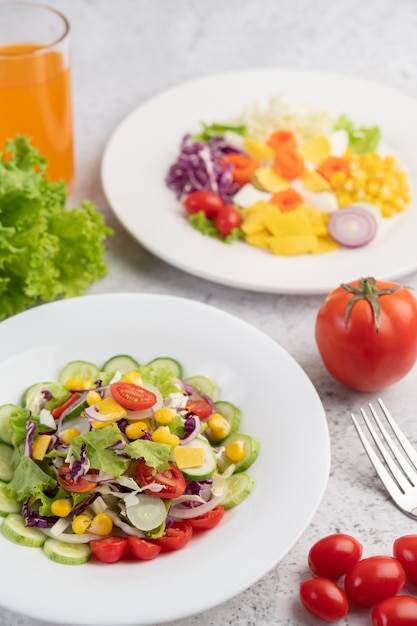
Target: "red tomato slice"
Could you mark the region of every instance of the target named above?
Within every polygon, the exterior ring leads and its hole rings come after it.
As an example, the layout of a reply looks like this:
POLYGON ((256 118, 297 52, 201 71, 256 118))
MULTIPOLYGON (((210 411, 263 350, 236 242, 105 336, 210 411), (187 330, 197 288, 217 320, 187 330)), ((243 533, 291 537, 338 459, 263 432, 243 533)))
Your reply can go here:
POLYGON ((150 560, 158 556, 161 551, 161 546, 146 540, 133 536, 128 536, 127 539, 129 549, 133 556, 141 560, 150 560))
MULTIPOLYGON (((70 467, 68 463, 63 463, 58 470, 57 480, 60 486, 64 489, 71 492, 78 493, 84 493, 88 492, 92 490, 97 486, 97 482, 80 477, 74 482, 70 474, 70 467)), ((97 470, 92 469, 87 472, 88 475, 93 475, 98 473, 97 470)))
POLYGON ((186 408, 187 410, 196 414, 201 420, 205 420, 209 418, 213 414, 214 410, 211 404, 204 400, 195 400, 191 399, 187 401, 186 408))
POLYGON ((162 551, 174 551, 183 548, 190 540, 193 533, 193 529, 190 523, 182 521, 174 521, 170 527, 165 530, 165 534, 161 537, 154 540, 156 544, 162 548, 162 551))
POLYGON ((152 392, 140 386, 134 385, 130 383, 117 382, 110 385, 110 391, 115 401, 128 410, 141 410, 151 408, 156 403, 157 399, 156 395, 152 392))
POLYGON ((112 536, 101 539, 90 541, 90 547, 94 556, 99 560, 106 563, 113 563, 119 561, 124 556, 127 545, 127 538, 125 537, 112 536))
POLYGON ((201 516, 188 520, 193 528, 199 530, 207 530, 211 529, 217 525, 221 520, 223 518, 225 509, 221 505, 215 506, 215 508, 201 516))
POLYGON ((153 468, 147 465, 143 459, 138 461, 136 468, 136 474, 137 480, 141 487, 145 487, 151 483, 157 483, 163 486, 163 490, 157 492, 145 489, 146 493, 162 498, 176 498, 180 496, 184 493, 186 486, 186 482, 182 473, 173 463, 169 462, 169 469, 162 472, 158 472, 153 468))

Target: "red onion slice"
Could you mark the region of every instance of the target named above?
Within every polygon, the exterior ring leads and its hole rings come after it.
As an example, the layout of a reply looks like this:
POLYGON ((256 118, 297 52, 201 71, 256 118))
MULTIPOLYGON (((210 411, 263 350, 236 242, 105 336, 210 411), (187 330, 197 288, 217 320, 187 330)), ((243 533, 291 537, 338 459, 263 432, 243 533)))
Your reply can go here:
POLYGON ((363 246, 367 244, 374 238, 377 231, 377 221, 373 215, 368 211, 360 207, 351 205, 340 209, 331 215, 327 224, 329 235, 338 243, 343 247, 354 248, 363 246))

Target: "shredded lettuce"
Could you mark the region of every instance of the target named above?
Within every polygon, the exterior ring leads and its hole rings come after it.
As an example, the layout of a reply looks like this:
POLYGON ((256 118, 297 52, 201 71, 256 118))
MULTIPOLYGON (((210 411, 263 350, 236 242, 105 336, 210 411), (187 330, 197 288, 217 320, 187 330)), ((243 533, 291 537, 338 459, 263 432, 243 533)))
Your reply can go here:
POLYGON ((112 230, 105 225, 104 218, 91 201, 83 201, 78 208, 66 209, 66 189, 63 181, 52 183, 47 179, 47 162, 23 135, 7 141, 6 152, 0 154, 0 321, 42 301, 48 302, 58 298, 81 295, 87 287, 107 273, 104 244, 106 237, 112 235, 112 230))
POLYGON ((246 127, 244 124, 236 125, 216 123, 208 124, 204 122, 201 122, 202 130, 198 135, 193 136, 193 140, 198 141, 208 141, 215 137, 224 137, 225 131, 231 131, 240 135, 244 136, 246 132, 246 127))
POLYGON ((349 137, 349 146, 354 153, 359 154, 371 153, 376 151, 380 140, 381 134, 379 129, 377 126, 367 127, 356 127, 354 123, 345 115, 342 115, 336 122, 334 128, 336 130, 346 130, 349 137))

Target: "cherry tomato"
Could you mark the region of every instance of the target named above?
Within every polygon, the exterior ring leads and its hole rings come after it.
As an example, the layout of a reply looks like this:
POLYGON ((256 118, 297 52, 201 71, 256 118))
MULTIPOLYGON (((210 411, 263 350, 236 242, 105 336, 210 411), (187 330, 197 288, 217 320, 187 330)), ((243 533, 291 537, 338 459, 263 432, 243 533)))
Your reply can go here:
POLYGON ((217 525, 221 520, 223 518, 225 509, 221 505, 215 506, 215 508, 201 516, 188 520, 193 528, 193 529, 202 530, 207 530, 211 529, 217 525))
MULTIPOLYGON (((63 463, 58 470, 57 479, 60 486, 64 489, 71 492, 78 493, 86 493, 92 490, 97 486, 97 482, 84 478, 81 476, 74 482, 71 476, 69 463, 63 463)), ((92 469, 88 470, 87 474, 92 476, 98 473, 98 471, 92 469)))
POLYGON ((397 559, 387 556, 373 556, 361 560, 351 567, 347 573, 344 582, 345 590, 350 599, 360 606, 371 606, 386 598, 398 594, 403 588, 406 582, 406 574, 401 564, 397 559))
POLYGON ((410 535, 403 536, 395 540, 393 550, 394 557, 401 563, 406 573, 407 578, 412 584, 417 585, 417 535, 412 534, 410 535))
POLYGON ((347 597, 344 591, 332 580, 322 577, 313 577, 301 583, 299 592, 301 601, 303 605, 310 613, 319 618, 328 622, 335 621, 346 615, 349 609, 349 605, 347 597))
POLYGON ((343 534, 332 534, 321 539, 313 545, 309 552, 308 559, 309 567, 316 575, 329 578, 337 578, 345 574, 349 569, 353 565, 361 558, 362 552, 362 546, 356 539, 349 535, 343 534))
POLYGON ((396 283, 376 281, 372 278, 365 278, 339 287, 330 293, 319 310, 316 321, 315 336, 318 348, 326 368, 336 380, 356 391, 374 391, 399 381, 411 370, 417 359, 417 299, 409 290, 396 283))
POLYGON ((230 235, 234 228, 239 228, 242 222, 242 218, 240 212, 232 205, 226 205, 220 210, 216 216, 214 221, 217 231, 221 234, 225 236, 230 235))
POLYGON ((162 551, 174 551, 183 548, 188 543, 191 538, 193 533, 193 529, 190 523, 183 521, 174 521, 170 527, 166 529, 164 535, 154 540, 156 544, 162 548, 162 551))
POLYGON ((205 420, 213 414, 214 410, 212 405, 208 402, 204 400, 197 400, 189 399, 186 404, 186 409, 191 412, 195 413, 201 420, 205 420))
POLYGON ((158 556, 161 551, 161 546, 154 543, 138 537, 132 536, 128 536, 127 541, 130 552, 138 559, 143 560, 150 560, 158 556))
POLYGON ((149 390, 139 386, 130 383, 118 382, 110 384, 110 391, 115 401, 128 410, 141 410, 151 408, 156 403, 157 399, 155 394, 149 390))
POLYGON ((417 599, 410 596, 393 596, 378 603, 372 610, 372 626, 415 626, 417 623, 417 599))
POLYGON ((193 214, 200 211, 204 212, 207 218, 214 218, 223 206, 223 202, 219 196, 216 193, 208 191, 197 191, 189 194, 183 202, 183 204, 188 214, 193 214))
POLYGON ((145 489, 146 493, 162 498, 176 498, 180 496, 184 493, 186 486, 186 482, 182 473, 173 463, 169 462, 169 469, 162 472, 158 472, 152 467, 148 466, 143 459, 137 462, 136 469, 136 474, 137 480, 141 487, 145 487, 151 483, 156 483, 160 485, 163 485, 164 489, 158 492, 145 489))
POLYGON ((111 537, 106 537, 102 539, 94 540, 90 541, 90 547, 94 556, 99 560, 106 563, 113 563, 119 561, 124 556, 127 545, 127 537, 113 536, 111 537))

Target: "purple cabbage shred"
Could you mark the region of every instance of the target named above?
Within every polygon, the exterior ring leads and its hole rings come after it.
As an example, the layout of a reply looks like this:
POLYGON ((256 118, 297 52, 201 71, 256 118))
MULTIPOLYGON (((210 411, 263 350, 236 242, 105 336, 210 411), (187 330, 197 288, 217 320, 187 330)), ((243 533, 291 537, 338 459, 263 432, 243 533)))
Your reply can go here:
POLYGON ((56 516, 44 516, 40 514, 36 511, 30 511, 29 504, 30 498, 26 498, 22 505, 22 516, 25 521, 25 525, 30 527, 49 528, 54 525, 59 518, 56 516))

